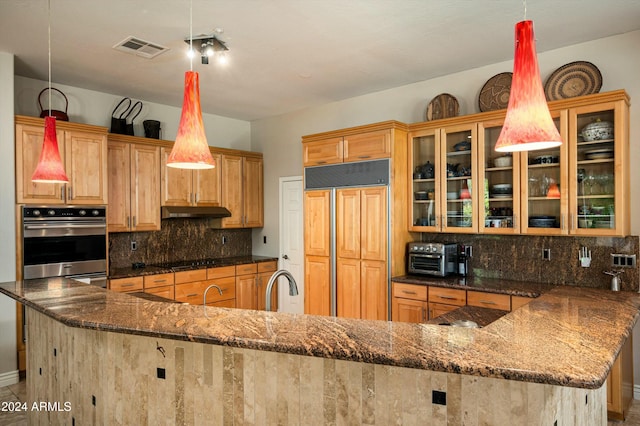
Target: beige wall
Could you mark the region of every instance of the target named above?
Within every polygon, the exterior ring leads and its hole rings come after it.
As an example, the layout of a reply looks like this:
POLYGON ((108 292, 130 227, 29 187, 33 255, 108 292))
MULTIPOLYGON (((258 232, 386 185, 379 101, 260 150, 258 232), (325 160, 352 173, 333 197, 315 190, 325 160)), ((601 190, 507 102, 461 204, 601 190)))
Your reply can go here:
MULTIPOLYGON (((112 111, 124 96, 99 92, 55 83, 51 85, 62 91, 69 100, 68 113, 71 121, 109 127, 112 111)), ((203 114, 203 120, 209 145, 226 148, 249 150, 251 145, 250 136, 250 122, 207 114, 203 114)), ((161 139, 173 140, 176 135, 182 108, 147 102, 143 100, 143 108, 139 116, 135 119, 134 128, 135 136, 145 136, 142 124, 145 119, 152 119, 161 121, 161 139)), ((47 86, 47 82, 23 77, 15 76, 15 115, 37 116, 41 113, 38 104, 38 97, 41 91, 47 86)), ((52 104, 52 109, 61 109, 65 106, 61 102, 52 104)), ((46 93, 42 97, 44 107, 48 99, 46 93)), ((59 98, 52 98, 57 102, 59 98)))

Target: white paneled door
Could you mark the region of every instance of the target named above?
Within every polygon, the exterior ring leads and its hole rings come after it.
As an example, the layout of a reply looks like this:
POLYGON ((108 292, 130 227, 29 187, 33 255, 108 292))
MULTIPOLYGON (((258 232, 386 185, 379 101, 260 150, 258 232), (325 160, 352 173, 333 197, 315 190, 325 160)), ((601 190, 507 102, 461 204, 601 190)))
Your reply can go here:
POLYGON ((285 269, 291 273, 295 279, 298 287, 299 295, 294 297, 289 296, 289 286, 286 278, 279 278, 278 286, 279 298, 279 312, 304 313, 304 268, 303 191, 303 184, 302 177, 287 177, 280 179, 280 258, 279 265, 280 269, 285 269))

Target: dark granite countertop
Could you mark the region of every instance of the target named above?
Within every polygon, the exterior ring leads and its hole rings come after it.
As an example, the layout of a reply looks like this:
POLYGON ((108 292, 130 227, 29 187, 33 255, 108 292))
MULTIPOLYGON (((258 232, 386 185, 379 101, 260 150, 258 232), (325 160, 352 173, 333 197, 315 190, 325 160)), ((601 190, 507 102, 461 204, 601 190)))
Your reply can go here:
MULTIPOLYGON (((128 278, 139 276, 150 275, 174 272, 177 270, 172 268, 154 265, 148 265, 142 268, 135 268, 131 267, 121 268, 110 268, 108 277, 109 279, 128 278)), ((241 256, 237 257, 221 258, 211 265, 203 266, 181 267, 179 271, 189 270, 230 266, 244 264, 265 262, 277 260, 277 258, 262 256, 241 256)))
POLYGON ((508 313, 509 312, 496 309, 472 306, 464 306, 448 312, 430 320, 425 322, 425 324, 446 325, 450 325, 458 320, 474 321, 479 327, 485 327, 508 313))
POLYGON ((592 389, 602 386, 620 349, 631 333, 640 313, 640 295, 634 292, 614 292, 596 289, 560 286, 547 291, 526 305, 481 328, 465 328, 434 325, 346 319, 341 318, 195 306, 151 301, 62 278, 1 283, 0 292, 68 326, 252 349, 463 374, 592 389))
POLYGON ((472 276, 466 277, 453 276, 449 277, 442 277, 423 275, 404 275, 406 276, 393 277, 392 281, 401 283, 445 287, 472 290, 526 297, 537 297, 546 292, 551 290, 557 286, 541 283, 489 278, 481 278, 472 276))

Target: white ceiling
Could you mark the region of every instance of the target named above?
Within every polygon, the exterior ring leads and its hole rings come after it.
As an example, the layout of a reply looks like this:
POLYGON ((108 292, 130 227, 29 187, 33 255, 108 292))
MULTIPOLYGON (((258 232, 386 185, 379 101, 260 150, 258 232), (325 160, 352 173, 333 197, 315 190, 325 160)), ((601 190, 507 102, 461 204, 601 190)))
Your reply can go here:
MULTIPOLYGON (((254 120, 429 79, 435 77, 512 59, 515 23, 524 17, 523 1, 512 0, 193 0, 193 35, 210 34, 217 28, 225 30, 220 37, 230 49, 230 63, 223 68, 216 64, 202 65, 197 57, 192 66, 199 73, 203 112, 245 120, 254 120)), ((54 82, 179 107, 182 103, 184 72, 190 68, 184 39, 189 37, 189 0, 51 0, 52 78, 54 82), (172 49, 150 60, 114 50, 112 46, 130 35, 165 46, 172 49)), ((640 29, 640 0, 528 0, 526 18, 534 21, 538 52, 640 29)), ((16 75, 47 80, 47 0, 0 0, 0 51, 14 53, 16 75)))

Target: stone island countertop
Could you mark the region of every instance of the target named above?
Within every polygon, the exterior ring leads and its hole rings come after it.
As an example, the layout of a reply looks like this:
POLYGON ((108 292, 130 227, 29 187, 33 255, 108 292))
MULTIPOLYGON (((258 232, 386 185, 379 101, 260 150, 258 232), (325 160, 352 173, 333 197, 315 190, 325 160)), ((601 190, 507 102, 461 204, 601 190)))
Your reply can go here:
POLYGON ((619 292, 562 286, 554 287, 523 307, 507 314, 485 327, 474 329, 434 325, 345 319, 341 318, 195 306, 151 301, 62 278, 0 283, 0 292, 68 326, 112 332, 197 342, 217 345, 453 373, 589 389, 596 389, 602 386, 621 347, 630 335, 639 315, 640 295, 632 292, 619 292))

